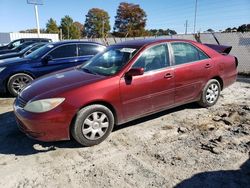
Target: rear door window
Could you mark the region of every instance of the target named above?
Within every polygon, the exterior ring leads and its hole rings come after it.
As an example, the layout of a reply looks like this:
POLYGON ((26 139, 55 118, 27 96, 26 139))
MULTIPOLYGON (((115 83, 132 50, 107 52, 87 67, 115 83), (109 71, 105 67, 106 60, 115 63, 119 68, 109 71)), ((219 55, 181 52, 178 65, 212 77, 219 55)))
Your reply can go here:
POLYGON ((171 44, 173 51, 173 53, 175 61, 175 65, 178 65, 187 63, 201 60, 206 59, 209 57, 203 52, 197 48, 190 44, 186 43, 173 43, 171 44))
POLYGON ((78 44, 78 56, 92 55, 96 55, 98 53, 102 51, 104 51, 105 47, 99 45, 87 44, 78 44))

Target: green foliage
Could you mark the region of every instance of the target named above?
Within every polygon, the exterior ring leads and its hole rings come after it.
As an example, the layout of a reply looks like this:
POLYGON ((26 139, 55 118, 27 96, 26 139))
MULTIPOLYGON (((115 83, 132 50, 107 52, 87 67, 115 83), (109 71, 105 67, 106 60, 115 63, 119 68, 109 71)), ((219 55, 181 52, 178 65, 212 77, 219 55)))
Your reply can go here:
POLYGON ((244 24, 240 26, 239 26, 237 30, 239 32, 249 32, 250 30, 250 24, 244 24))
POLYGON ((101 9, 95 8, 93 8, 89 10, 86 16, 85 25, 85 33, 87 37, 103 37, 107 35, 110 30, 109 16, 107 12, 101 9))
POLYGON ((145 12, 139 5, 130 3, 122 2, 119 6, 117 10, 117 15, 115 16, 114 35, 121 37, 130 37, 143 36, 145 33, 145 28, 146 24, 147 16, 145 12))
POLYGON ((46 32, 49 33, 54 33, 58 34, 59 32, 59 31, 56 21, 54 19, 50 18, 47 23, 46 26, 46 32))
POLYGON ((77 22, 74 22, 75 27, 77 28, 80 33, 80 37, 83 38, 84 36, 84 25, 79 22, 75 21, 77 22))
POLYGON ((250 24, 244 24, 242 25, 237 28, 236 27, 230 28, 230 27, 226 29, 224 29, 226 30, 222 32, 250 32, 250 24))
POLYGON ((208 31, 207 32, 213 33, 214 31, 214 30, 210 28, 206 30, 208 31))
POLYGON ((61 25, 60 27, 62 30, 63 39, 79 39, 80 37, 80 32, 77 27, 74 23, 73 19, 71 17, 67 15, 68 16, 66 16, 61 19, 61 25))
POLYGON ((149 29, 151 30, 147 30, 148 35, 151 36, 157 36, 170 35, 174 35, 178 33, 174 30, 168 29, 165 30, 161 29, 149 29))
MULTIPOLYGON (((21 33, 37 33, 37 29, 35 28, 31 29, 29 29, 18 31, 21 33)), ((40 33, 46 33, 46 30, 44 29, 40 29, 40 33)))

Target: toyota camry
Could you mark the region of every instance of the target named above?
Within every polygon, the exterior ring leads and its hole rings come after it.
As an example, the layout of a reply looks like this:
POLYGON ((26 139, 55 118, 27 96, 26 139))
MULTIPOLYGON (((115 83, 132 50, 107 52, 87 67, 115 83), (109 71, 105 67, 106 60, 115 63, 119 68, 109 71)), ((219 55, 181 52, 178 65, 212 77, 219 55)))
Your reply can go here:
POLYGON ((238 63, 237 58, 228 54, 231 48, 222 46, 219 48, 215 48, 216 45, 206 45, 189 40, 161 39, 152 39, 148 40, 138 40, 128 41, 108 47, 105 51, 95 56, 83 65, 71 68, 42 77, 26 87, 19 95, 14 104, 14 110, 19 127, 24 132, 29 136, 37 140, 46 141, 66 140, 72 137, 82 145, 86 146, 90 146, 98 144, 105 140, 111 132, 114 126, 151 114, 191 102, 197 102, 203 107, 209 107, 215 104, 219 98, 221 90, 227 87, 235 82, 237 74, 237 67, 238 63), (220 49, 219 52, 213 49, 220 49))

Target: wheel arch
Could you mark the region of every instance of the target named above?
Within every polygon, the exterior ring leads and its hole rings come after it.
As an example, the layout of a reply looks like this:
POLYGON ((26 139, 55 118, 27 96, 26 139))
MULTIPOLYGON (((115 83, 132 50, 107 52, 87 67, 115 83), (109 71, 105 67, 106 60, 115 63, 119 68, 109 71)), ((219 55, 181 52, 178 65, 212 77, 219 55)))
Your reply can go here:
POLYGON ((4 84, 6 91, 8 91, 8 83, 11 77, 17 74, 24 73, 22 74, 26 74, 30 76, 34 79, 36 79, 36 78, 33 74, 28 71, 19 71, 12 73, 5 79, 4 84))
POLYGON ((224 86, 223 79, 219 76, 215 76, 210 79, 213 79, 217 80, 220 84, 221 89, 222 91, 224 86))
POLYGON ((26 74, 30 76, 34 79, 36 78, 35 75, 28 71, 18 71, 13 73, 12 73, 7 77, 5 81, 5 85, 7 86, 9 79, 13 76, 17 74, 24 73, 22 74, 26 74))
POLYGON ((116 125, 118 122, 117 112, 116 111, 113 105, 108 102, 101 100, 97 100, 86 104, 78 109, 72 119, 68 130, 69 132, 69 136, 72 137, 71 132, 72 126, 73 128, 73 123, 75 122, 77 114, 80 110, 86 107, 91 105, 95 105, 97 104, 102 105, 108 108, 112 112, 114 116, 114 121, 116 125))

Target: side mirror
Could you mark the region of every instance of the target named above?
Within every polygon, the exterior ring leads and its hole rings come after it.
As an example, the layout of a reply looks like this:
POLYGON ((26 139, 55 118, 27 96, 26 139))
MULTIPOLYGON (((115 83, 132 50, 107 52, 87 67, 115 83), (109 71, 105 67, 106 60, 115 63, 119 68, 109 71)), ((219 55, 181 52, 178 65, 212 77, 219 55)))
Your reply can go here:
POLYGON ((9 49, 10 49, 14 48, 13 44, 10 44, 6 47, 9 49))
POLYGON ((33 51, 29 50, 24 54, 27 55, 31 53, 33 51))
POLYGON ((131 68, 125 75, 126 77, 130 77, 142 75, 144 74, 144 68, 131 68))
POLYGON ((48 55, 43 58, 43 63, 47 64, 47 63, 53 59, 51 55, 48 55))

